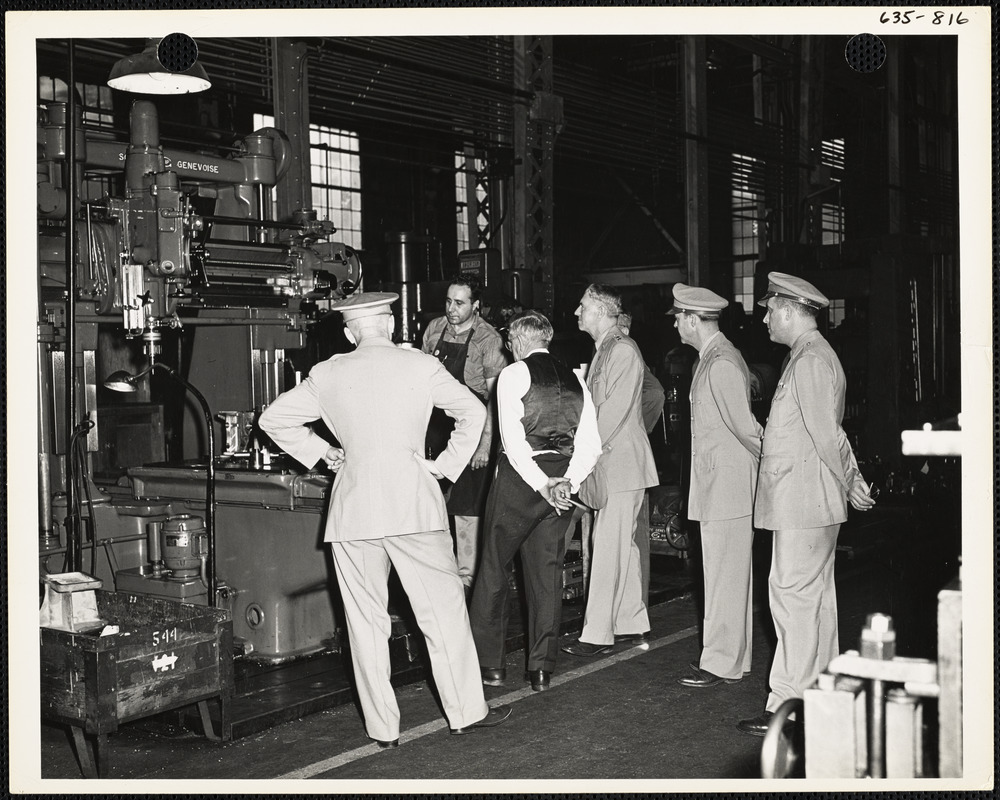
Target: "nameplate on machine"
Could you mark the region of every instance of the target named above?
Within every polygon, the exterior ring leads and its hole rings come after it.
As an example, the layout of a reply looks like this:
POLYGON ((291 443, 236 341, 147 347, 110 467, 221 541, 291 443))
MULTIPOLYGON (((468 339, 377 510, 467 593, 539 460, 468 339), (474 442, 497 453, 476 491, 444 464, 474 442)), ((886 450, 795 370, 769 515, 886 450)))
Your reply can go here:
POLYGON ((214 174, 219 174, 219 166, 216 164, 196 162, 187 160, 178 160, 172 164, 169 158, 165 159, 166 167, 181 170, 185 170, 195 172, 204 172, 214 174))

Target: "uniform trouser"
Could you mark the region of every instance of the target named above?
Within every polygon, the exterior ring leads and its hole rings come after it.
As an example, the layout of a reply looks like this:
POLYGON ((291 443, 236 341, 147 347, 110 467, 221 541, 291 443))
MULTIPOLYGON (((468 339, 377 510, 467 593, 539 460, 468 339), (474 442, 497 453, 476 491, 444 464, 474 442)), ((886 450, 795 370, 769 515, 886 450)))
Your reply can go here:
POLYGON ((650 541, 650 506, 648 493, 644 490, 642 496, 642 503, 637 519, 637 527, 635 540, 640 550, 640 562, 642 566, 642 598, 644 605, 648 606, 648 600, 650 573, 649 565, 650 541))
POLYGON ((703 647, 699 664, 700 668, 720 677, 737 679, 750 670, 752 650, 752 548, 753 536, 752 517, 748 515, 733 519, 700 522, 704 583, 705 605, 703 647))
POLYGON ((434 681, 451 728, 464 727, 484 718, 488 712, 466 610, 463 587, 457 576, 449 532, 443 530, 367 540, 330 543, 344 606, 357 687, 368 736, 388 742, 399 736, 399 710, 390 680, 391 672, 389 649, 391 621, 388 611, 388 578, 390 566, 395 568, 427 645, 434 681))
MULTIPOLYGON (((553 671, 558 651, 558 638, 562 604, 563 559, 565 551, 566 516, 557 516, 552 507, 539 493, 527 485, 505 457, 501 454, 495 479, 488 498, 480 563, 470 610, 471 624, 481 667, 502 669, 505 657, 504 648, 508 619, 508 567, 515 554, 520 551, 528 605, 527 669, 553 671)), ((546 475, 563 475, 570 457, 555 454, 541 454, 534 459, 546 475)))
POLYGON ((840 524, 817 528, 774 530, 773 535, 772 561, 769 579, 769 602, 777 636, 777 646, 769 678, 770 690, 765 709, 775 712, 786 699, 803 697, 805 691, 838 652, 838 624, 836 591, 834 579, 835 548, 840 524))
POLYGON ((606 507, 596 511, 593 527, 588 597, 580 640, 595 645, 613 644, 614 636, 649 632, 650 627, 643 586, 648 587, 649 553, 649 532, 637 524, 646 490, 638 490, 610 493, 606 507))

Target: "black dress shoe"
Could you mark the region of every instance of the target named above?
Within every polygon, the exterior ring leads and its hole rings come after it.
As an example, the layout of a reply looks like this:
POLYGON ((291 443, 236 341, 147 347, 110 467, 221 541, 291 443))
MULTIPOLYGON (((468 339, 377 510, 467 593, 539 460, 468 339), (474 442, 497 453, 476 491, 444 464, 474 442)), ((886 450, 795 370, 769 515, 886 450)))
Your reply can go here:
POLYGON ((481 667, 481 675, 483 684, 491 686, 502 686, 506 679, 506 668, 491 668, 481 667))
POLYGON ((737 729, 742 732, 751 735, 764 737, 767 732, 770 721, 773 716, 774 712, 765 710, 759 715, 753 718, 740 720, 737 724, 737 729))
POLYGON ((449 730, 452 735, 463 735, 471 733, 477 729, 494 727, 506 721, 510 716, 512 712, 512 707, 508 705, 498 705, 490 708, 486 716, 481 720, 465 727, 461 728, 453 728, 449 730))
POLYGON ((648 631, 643 633, 627 634, 615 634, 614 639, 616 644, 627 644, 635 646, 644 644, 648 645, 650 635, 648 631))
POLYGON ((399 738, 390 741, 382 740, 374 740, 377 745, 380 749, 384 749, 397 748, 399 745, 399 738))
POLYGON ((530 682, 532 690, 537 692, 546 690, 550 688, 550 684, 551 672, 539 669, 537 670, 530 670, 525 673, 525 680, 530 682))
POLYGON ((561 650, 572 655, 586 657, 592 657, 609 652, 613 649, 613 645, 601 645, 591 644, 579 640, 569 645, 562 647, 561 650))
POLYGON ((693 688, 707 688, 722 684, 733 684, 741 682, 742 678, 724 678, 707 671, 691 665, 692 675, 679 678, 676 682, 681 685, 693 688))

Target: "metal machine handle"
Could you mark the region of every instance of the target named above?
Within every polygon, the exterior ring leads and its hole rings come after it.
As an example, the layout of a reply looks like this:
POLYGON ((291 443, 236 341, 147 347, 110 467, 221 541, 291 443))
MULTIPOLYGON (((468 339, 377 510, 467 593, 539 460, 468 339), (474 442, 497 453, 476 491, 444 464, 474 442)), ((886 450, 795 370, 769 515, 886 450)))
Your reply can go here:
POLYGON ((802 718, 804 705, 802 699, 792 698, 784 702, 771 718, 761 749, 761 777, 766 778, 788 778, 803 773, 804 759, 803 739, 801 732, 804 727, 802 718), (797 714, 798 725, 789 725, 792 714, 797 714))

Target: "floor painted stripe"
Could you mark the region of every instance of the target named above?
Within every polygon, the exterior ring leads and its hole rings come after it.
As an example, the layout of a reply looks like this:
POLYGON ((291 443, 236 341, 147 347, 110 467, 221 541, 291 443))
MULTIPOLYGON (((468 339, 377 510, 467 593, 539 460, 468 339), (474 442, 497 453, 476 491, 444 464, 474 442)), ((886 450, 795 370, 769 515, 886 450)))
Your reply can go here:
MULTIPOLYGON (((601 658, 584 666, 562 672, 551 680, 551 685, 555 687, 586 676, 650 651, 697 635, 699 627, 693 626, 661 638, 652 640, 648 644, 636 645, 613 655, 601 658)), ((372 743, 278 776, 280 780, 309 778, 338 768, 382 751, 376 744, 372 743)), ((447 728, 447 720, 439 719, 402 732, 400 736, 400 745, 447 728)), ((492 705, 513 703, 535 694, 528 685, 521 689, 491 699, 492 705)))

